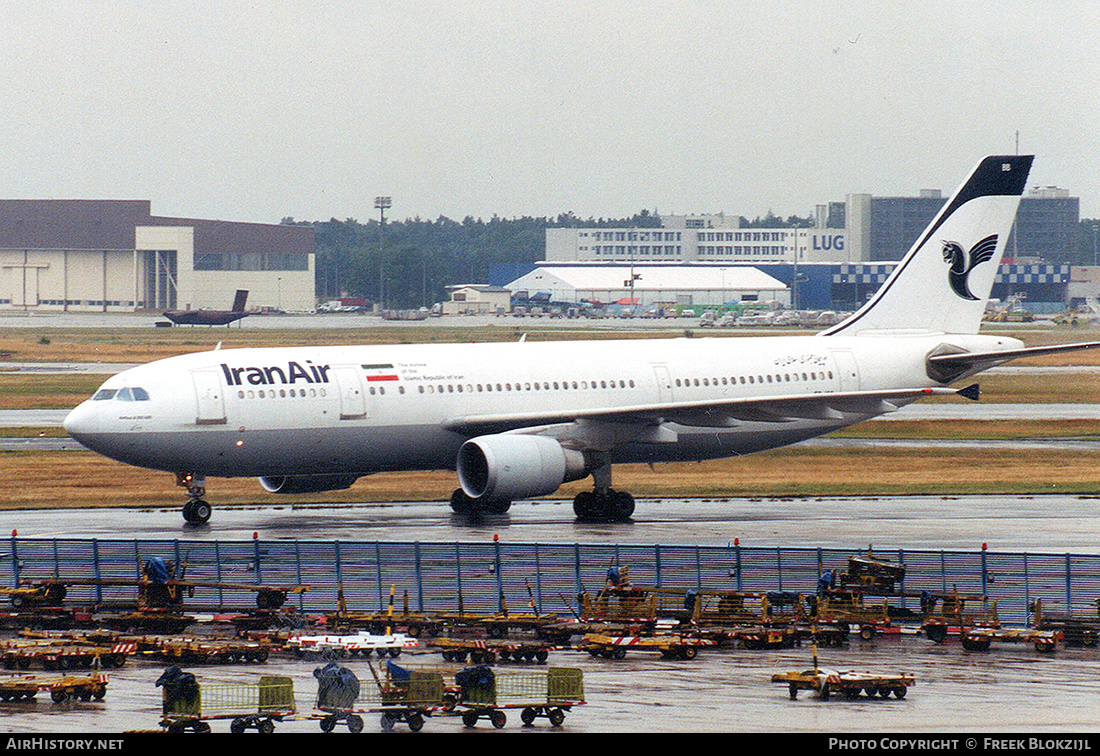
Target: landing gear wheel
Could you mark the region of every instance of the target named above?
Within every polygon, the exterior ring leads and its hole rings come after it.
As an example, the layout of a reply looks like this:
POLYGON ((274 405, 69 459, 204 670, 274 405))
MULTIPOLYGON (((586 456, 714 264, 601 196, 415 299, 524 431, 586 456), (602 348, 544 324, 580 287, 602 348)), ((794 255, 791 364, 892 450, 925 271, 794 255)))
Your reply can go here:
POLYGON ((190 524, 195 525, 201 525, 208 522, 212 513, 212 508, 205 500, 199 499, 189 501, 184 505, 183 512, 184 519, 190 524))
POLYGON ((629 520, 635 511, 635 502, 633 496, 626 492, 608 489, 604 491, 585 491, 578 494, 574 499, 574 511, 578 520, 590 522, 624 522, 629 520))
POLYGON ((610 519, 621 522, 629 520, 633 514, 635 509, 635 502, 633 496, 626 492, 608 492, 611 499, 611 504, 609 508, 610 519))
POLYGON ((462 489, 455 489, 451 495, 450 504, 453 511, 457 514, 469 514, 473 509, 473 501, 465 493, 462 489))

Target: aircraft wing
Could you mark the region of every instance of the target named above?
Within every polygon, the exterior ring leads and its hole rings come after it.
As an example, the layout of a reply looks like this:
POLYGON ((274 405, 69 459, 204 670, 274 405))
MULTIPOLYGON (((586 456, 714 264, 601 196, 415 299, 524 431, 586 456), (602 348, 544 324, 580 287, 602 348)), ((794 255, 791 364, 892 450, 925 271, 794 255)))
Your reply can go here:
POLYGON ((611 423, 622 425, 656 426, 666 422, 696 427, 732 427, 744 421, 782 423, 802 419, 836 420, 850 414, 869 416, 893 411, 916 399, 937 395, 953 395, 959 393, 957 389, 920 387, 908 389, 800 394, 769 397, 724 399, 684 402, 674 402, 592 409, 534 411, 523 413, 470 415, 454 418, 443 424, 449 430, 471 436, 537 428, 543 426, 582 421, 611 423))

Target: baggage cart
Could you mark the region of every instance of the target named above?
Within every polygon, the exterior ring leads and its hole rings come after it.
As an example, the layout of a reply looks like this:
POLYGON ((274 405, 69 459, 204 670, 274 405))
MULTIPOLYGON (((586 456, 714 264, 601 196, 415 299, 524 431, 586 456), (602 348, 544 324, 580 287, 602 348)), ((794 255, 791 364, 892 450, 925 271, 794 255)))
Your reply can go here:
POLYGON ((164 685, 161 727, 175 733, 191 730, 195 732, 209 732, 211 728, 209 721, 231 719, 230 732, 240 733, 248 729, 255 729, 262 734, 274 732, 275 722, 296 714, 292 677, 262 676, 257 682, 235 683, 197 681, 193 687, 164 685))
POLYGON ((580 650, 586 651, 593 656, 612 659, 625 659, 628 650, 649 651, 659 652, 662 658, 688 660, 695 659, 700 648, 717 647, 717 640, 689 635, 676 634, 649 636, 614 636, 599 634, 589 634, 584 637, 579 646, 580 650))
POLYGON ((961 595, 953 593, 940 596, 927 596, 922 599, 924 616, 921 627, 928 639, 936 643, 944 643, 949 632, 959 632, 963 629, 992 628, 999 628, 1000 624, 996 602, 979 595, 961 595))
POLYGON ((525 661, 542 664, 547 661, 551 647, 548 643, 536 641, 526 642, 491 641, 493 640, 440 638, 429 642, 428 646, 439 649, 445 661, 464 662, 469 658, 475 664, 490 664, 498 659, 503 662, 512 661, 520 662, 525 661))
POLYGON ((572 706, 584 705, 583 672, 580 668, 551 668, 543 670, 511 671, 479 676, 475 684, 461 685, 459 675, 456 675, 455 710, 459 712, 464 725, 473 728, 480 718, 487 718, 496 729, 504 728, 507 720, 506 709, 521 709, 520 718, 525 726, 532 726, 537 718, 546 718, 553 727, 560 727, 572 706))
POLYGON ((361 655, 368 656, 373 652, 380 656, 398 657, 404 649, 418 648, 417 638, 408 635, 397 633, 378 635, 367 632, 345 635, 293 635, 286 640, 285 647, 300 659, 308 655, 333 660, 343 657, 361 655))
POLYGON ((907 673, 886 674, 815 667, 809 670, 793 672, 777 673, 772 676, 772 682, 787 685, 791 700, 796 699, 799 691, 807 690, 816 692, 821 700, 826 700, 835 693, 848 700, 856 699, 863 693, 869 698, 879 697, 885 699, 892 694, 900 700, 906 696, 908 688, 916 684, 914 675, 907 673))
POLYGON ((992 642, 1032 644, 1037 652, 1044 653, 1052 653, 1056 650, 1058 643, 1062 641, 1061 632, 1048 630, 1044 631, 1024 629, 974 628, 965 628, 960 631, 960 643, 965 650, 972 651, 989 651, 992 642))
POLYGON ((380 714, 380 726, 383 731, 392 731, 396 723, 403 722, 414 732, 421 731, 428 717, 445 706, 446 700, 443 673, 437 670, 406 670, 388 661, 382 676, 377 675, 372 664, 370 668, 374 680, 360 685, 358 695, 353 698, 346 696, 346 691, 325 689, 319 684, 315 715, 323 732, 330 732, 339 724, 344 724, 352 732, 360 732, 363 728, 363 713, 380 714))
POLYGON ((56 704, 71 700, 87 701, 104 699, 106 693, 109 677, 96 671, 89 675, 48 676, 31 674, 27 675, 10 675, 0 676, 0 702, 13 702, 33 699, 39 691, 49 691, 52 699, 56 704))
POLYGON ((1086 606, 1059 604, 1040 598, 1034 600, 1029 607, 1032 614, 1031 626, 1037 630, 1060 632, 1066 646, 1076 646, 1095 647, 1100 641, 1100 602, 1093 602, 1086 606))

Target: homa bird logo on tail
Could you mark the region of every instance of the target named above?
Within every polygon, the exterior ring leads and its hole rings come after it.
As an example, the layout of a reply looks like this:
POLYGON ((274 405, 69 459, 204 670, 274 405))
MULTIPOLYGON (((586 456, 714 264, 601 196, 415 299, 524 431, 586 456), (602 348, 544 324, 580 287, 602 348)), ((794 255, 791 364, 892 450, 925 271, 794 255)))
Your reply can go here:
POLYGON ((966 254, 959 242, 949 241, 944 241, 942 251, 944 260, 950 265, 948 275, 949 283, 953 291, 960 297, 967 300, 978 300, 968 289, 968 278, 970 273, 978 264, 991 260, 994 256, 997 244, 998 235, 994 234, 984 238, 976 244, 966 254))

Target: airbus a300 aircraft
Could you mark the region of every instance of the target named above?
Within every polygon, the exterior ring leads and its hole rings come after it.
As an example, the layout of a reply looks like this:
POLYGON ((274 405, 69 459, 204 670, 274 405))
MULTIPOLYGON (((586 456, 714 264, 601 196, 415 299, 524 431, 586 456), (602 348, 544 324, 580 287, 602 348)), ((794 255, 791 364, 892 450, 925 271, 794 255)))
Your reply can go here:
POLYGON ((1019 340, 977 332, 1032 161, 1032 156, 994 156, 983 159, 930 224, 875 297, 845 321, 814 336, 433 345, 308 347, 218 350, 161 360, 116 374, 66 418, 65 429, 84 446, 124 463, 175 473, 190 495, 183 514, 190 523, 207 522, 212 510, 204 499, 205 477, 257 476, 269 492, 293 494, 346 488, 361 476, 380 471, 456 469, 460 485, 450 500, 455 511, 505 511, 513 500, 551 494, 565 482, 591 476, 595 487, 576 496, 573 509, 580 519, 627 519, 635 511, 632 495, 612 489, 612 464, 698 460, 740 455, 803 441, 895 410, 924 396, 957 393, 977 399, 975 385, 958 391, 947 385, 1015 357, 1098 346, 1100 342, 1025 349, 1019 340))

